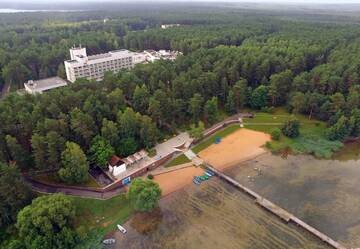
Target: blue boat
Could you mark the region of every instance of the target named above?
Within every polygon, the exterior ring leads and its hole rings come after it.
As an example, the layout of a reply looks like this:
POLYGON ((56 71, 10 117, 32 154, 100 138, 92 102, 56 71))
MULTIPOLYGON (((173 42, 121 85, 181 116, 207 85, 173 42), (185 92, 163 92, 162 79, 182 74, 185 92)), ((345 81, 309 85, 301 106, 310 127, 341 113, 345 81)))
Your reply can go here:
POLYGON ((213 176, 216 174, 210 170, 206 170, 205 173, 209 175, 213 176))
POLYGON ((199 185, 201 184, 201 181, 199 181, 195 178, 194 177, 193 182, 194 184, 199 185))

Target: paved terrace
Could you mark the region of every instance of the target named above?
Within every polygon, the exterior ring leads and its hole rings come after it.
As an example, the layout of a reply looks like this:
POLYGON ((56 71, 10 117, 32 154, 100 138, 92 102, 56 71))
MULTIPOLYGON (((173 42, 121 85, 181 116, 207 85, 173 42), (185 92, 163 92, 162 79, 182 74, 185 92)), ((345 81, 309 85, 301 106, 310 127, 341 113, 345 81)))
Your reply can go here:
POLYGON ((151 158, 147 156, 143 159, 136 163, 130 166, 129 167, 126 171, 116 176, 116 179, 123 179, 127 177, 132 175, 137 172, 145 169, 155 162, 166 156, 173 153, 183 151, 181 150, 191 145, 192 140, 188 133, 184 132, 162 143, 155 146, 156 154, 156 156, 151 158))

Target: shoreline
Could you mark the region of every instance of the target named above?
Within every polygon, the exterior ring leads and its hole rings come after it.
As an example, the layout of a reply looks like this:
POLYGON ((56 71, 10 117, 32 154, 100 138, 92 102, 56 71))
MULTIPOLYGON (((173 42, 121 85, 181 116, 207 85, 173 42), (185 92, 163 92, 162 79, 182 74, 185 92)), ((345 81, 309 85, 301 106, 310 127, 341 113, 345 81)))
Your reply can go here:
MULTIPOLYGON (((266 150, 262 152, 255 155, 253 155, 247 158, 241 159, 243 160, 238 161, 226 166, 219 171, 223 172, 232 169, 238 166, 240 166, 239 164, 245 163, 249 161, 253 160, 259 157, 267 154, 271 154, 271 151, 266 150)), ((170 192, 162 196, 160 200, 165 200, 169 198, 173 195, 180 191, 184 190, 189 187, 192 183, 192 181, 184 186, 182 186, 173 191, 170 192)), ((179 171, 183 169, 179 169, 177 170, 171 172, 174 172, 179 171)), ((161 173, 164 174, 168 174, 166 173, 161 173)), ((194 165, 193 167, 195 167, 194 165)))

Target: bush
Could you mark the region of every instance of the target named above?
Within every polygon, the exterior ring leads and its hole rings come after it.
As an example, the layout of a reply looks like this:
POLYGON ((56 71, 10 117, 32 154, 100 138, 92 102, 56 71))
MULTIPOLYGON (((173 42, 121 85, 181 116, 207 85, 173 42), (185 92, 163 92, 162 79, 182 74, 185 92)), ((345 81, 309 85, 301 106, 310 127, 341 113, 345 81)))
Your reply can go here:
POLYGON ((271 133, 271 138, 274 140, 278 141, 280 138, 281 134, 281 130, 279 128, 275 128, 271 133))
POLYGON ((135 178, 137 179, 133 180, 130 186, 128 193, 128 200, 129 198, 131 204, 135 210, 143 212, 148 211, 150 211, 157 207, 161 196, 161 190, 158 184, 150 180, 143 180, 140 178, 135 178))
POLYGON ((269 114, 274 113, 275 110, 274 107, 262 107, 261 110, 261 112, 267 113, 271 113, 269 114))
POLYGON ((282 133, 286 136, 292 138, 298 137, 300 134, 300 130, 299 132, 300 127, 300 123, 298 119, 294 116, 292 116, 289 120, 285 122, 284 126, 282 128, 282 133))
POLYGON ((148 174, 147 178, 151 180, 155 178, 154 177, 152 174, 148 174))

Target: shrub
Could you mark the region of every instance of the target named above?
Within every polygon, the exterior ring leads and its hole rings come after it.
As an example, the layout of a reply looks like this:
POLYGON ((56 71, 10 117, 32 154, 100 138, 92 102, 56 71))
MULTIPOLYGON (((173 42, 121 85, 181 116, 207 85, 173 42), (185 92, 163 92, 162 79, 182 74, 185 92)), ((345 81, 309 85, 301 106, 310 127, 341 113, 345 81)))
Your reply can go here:
POLYGON ((285 122, 284 126, 282 128, 282 132, 284 135, 289 137, 292 138, 298 137, 300 134, 299 127, 300 129, 300 123, 298 119, 294 116, 292 116, 289 120, 285 122))
POLYGON ((274 109, 275 111, 274 107, 262 107, 261 110, 261 112, 268 113, 274 113, 274 109))
POLYGON ((152 174, 148 174, 147 178, 151 180, 155 178, 154 177, 152 174))
POLYGON ((280 138, 281 134, 281 130, 279 128, 275 128, 271 133, 271 138, 274 140, 278 141, 280 138))

